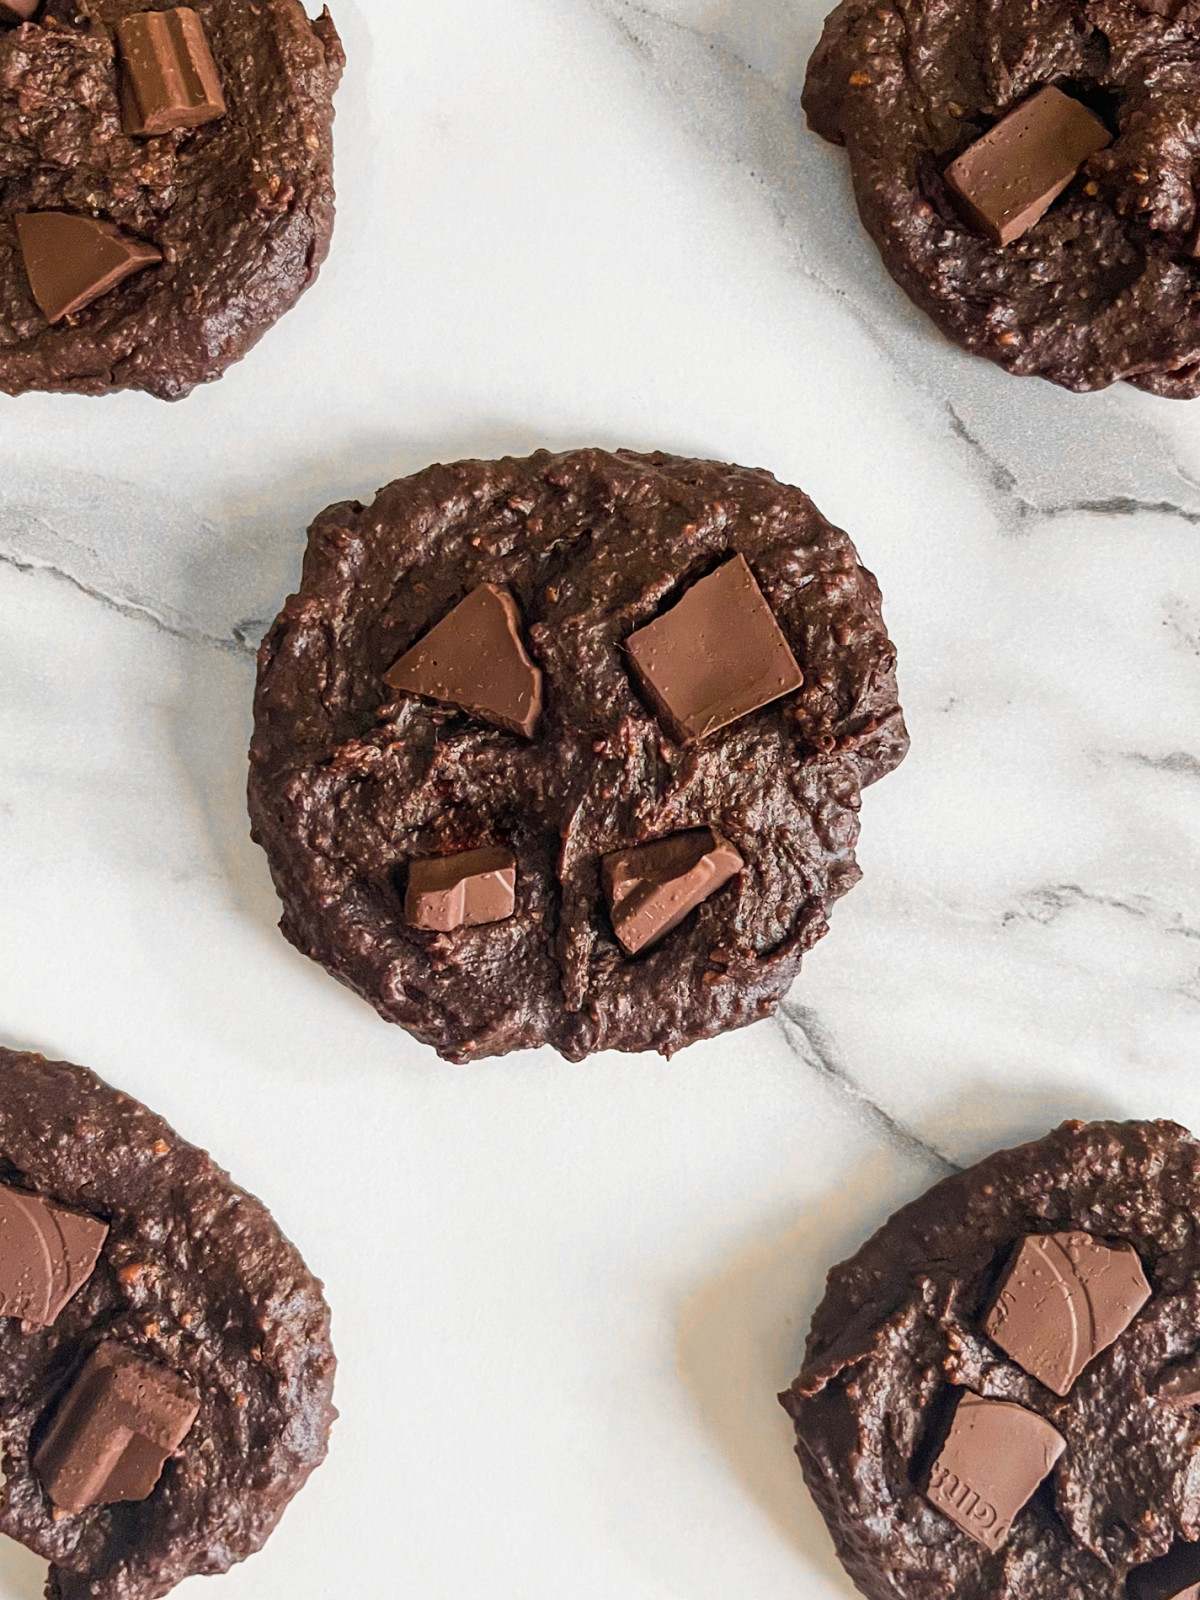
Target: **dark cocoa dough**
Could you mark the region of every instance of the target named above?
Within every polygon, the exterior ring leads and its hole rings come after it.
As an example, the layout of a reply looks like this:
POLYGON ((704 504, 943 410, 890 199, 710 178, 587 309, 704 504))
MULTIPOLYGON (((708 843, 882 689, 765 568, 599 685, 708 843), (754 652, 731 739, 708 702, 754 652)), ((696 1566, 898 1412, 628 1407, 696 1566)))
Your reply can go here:
POLYGON ((1122 379, 1161 395, 1187 399, 1200 393, 1200 262, 1192 256, 1200 220, 1197 206, 1200 166, 1200 6, 1165 0, 1153 7, 1122 0, 845 0, 829 17, 808 69, 802 102, 815 132, 847 148, 860 215, 893 278, 955 343, 1020 375, 1037 374, 1074 391, 1096 390, 1122 379), (965 220, 942 176, 947 165, 1020 101, 1048 82, 1081 99, 1103 117, 1114 137, 1021 239, 997 248, 965 220))
POLYGON ((290 598, 261 647, 248 792, 254 838, 264 847, 283 907, 282 929, 291 942, 420 1039, 458 1061, 549 1043, 573 1060, 602 1048, 664 1052, 770 1014, 797 974, 802 954, 825 932, 828 907, 861 876, 854 857, 861 788, 893 769, 908 748, 877 586, 848 541, 802 494, 763 472, 660 455, 587 451, 437 466, 383 488, 372 505, 334 504, 312 523, 300 591, 290 598), (690 746, 675 745, 635 686, 621 642, 676 601, 689 584, 740 551, 747 559, 805 675, 804 687, 690 746), (531 656, 544 673, 545 713, 533 741, 383 685, 387 668, 478 583, 508 585, 519 604, 531 656), (659 943, 631 960, 615 941, 600 881, 600 858, 622 846, 709 824, 740 850, 746 868, 659 943), (408 927, 403 916, 403 876, 408 859, 481 846, 512 848, 517 858, 516 913, 506 921, 440 935, 408 927))
POLYGON ((220 0, 188 0, 202 21, 222 81, 227 113, 199 127, 142 139, 123 132, 114 30, 125 15, 170 7, 136 0, 50 0, 37 23, 0 28, 0 390, 13 395, 36 389, 99 394, 132 387, 171 400, 217 378, 247 351, 312 282, 327 252, 333 223, 332 98, 345 62, 329 11, 310 22, 298 0, 256 0, 253 6, 220 0), (164 262, 140 271, 68 319, 50 326, 32 298, 13 219, 20 212, 54 209, 97 216, 127 229, 163 252, 164 262))
POLYGON ((235 1186, 204 1152, 180 1139, 166 1122, 81 1067, 0 1049, 0 1179, 106 1220, 110 1228, 94 1273, 47 1329, 0 1318, 0 1439, 4 1477, 0 1529, 51 1562, 46 1600, 154 1600, 194 1573, 221 1573, 262 1546, 286 1506, 327 1451, 335 1361, 329 1338, 329 1313, 319 1284, 259 1201, 235 1186), (112 1339, 180 1374, 201 1397, 198 1417, 148 1499, 73 1513, 54 1511, 30 1464, 57 1404, 96 1345, 112 1339))
POLYGON ((1200 1348, 1200 1144, 1176 1123, 1158 1122, 1067 1122, 1042 1140, 1000 1152, 939 1184, 892 1217, 851 1259, 834 1268, 811 1326, 802 1371, 781 1400, 795 1421, 798 1459, 847 1572, 871 1600, 1125 1600, 1129 1572, 1200 1536, 1200 1410, 1154 1397, 1163 1369, 1200 1348), (1088 1365, 1063 1400, 1026 1373, 983 1334, 983 1321, 1014 1244, 1023 1234, 1078 1230, 1137 1249, 1153 1296, 1122 1335, 1088 1365), (1046 1418, 1068 1443, 1050 1476, 1016 1518, 1003 1549, 994 1556, 932 1506, 921 1491, 961 1390, 1020 1404, 1046 1418))

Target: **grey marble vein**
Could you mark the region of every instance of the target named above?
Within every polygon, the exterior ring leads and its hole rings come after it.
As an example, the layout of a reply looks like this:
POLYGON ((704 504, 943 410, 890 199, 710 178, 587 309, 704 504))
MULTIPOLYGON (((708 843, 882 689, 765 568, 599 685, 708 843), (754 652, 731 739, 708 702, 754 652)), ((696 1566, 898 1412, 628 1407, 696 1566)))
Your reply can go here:
POLYGON ((790 1048, 807 1067, 818 1074, 853 1112, 906 1156, 944 1176, 962 1169, 948 1156, 909 1129, 868 1095, 839 1062, 831 1038, 814 1009, 787 998, 780 1006, 775 1018, 790 1048))
POLYGON ((639 0, 587 0, 625 39, 661 92, 668 95, 688 129, 749 194, 771 208, 800 272, 849 312, 915 392, 930 430, 949 427, 984 467, 989 488, 1015 501, 1017 515, 1063 516, 1072 510, 1163 510, 1191 521, 1200 520, 1200 488, 1177 459, 1164 435, 1146 423, 1123 387, 1079 397, 1036 379, 1014 379, 990 363, 954 350, 890 280, 857 219, 845 156, 806 130, 798 101, 805 61, 819 34, 827 0, 786 5, 777 0, 669 0, 655 8, 639 0))
POLYGON ((109 594, 89 584, 73 573, 46 562, 20 559, 11 552, 0 550, 0 563, 25 575, 42 575, 64 583, 104 607, 122 616, 145 623, 170 636, 187 642, 238 654, 256 654, 256 645, 235 631, 234 637, 226 638, 208 634, 191 627, 173 624, 145 603, 131 598, 109 594))
POLYGON ((1126 915, 1145 922, 1164 935, 1200 941, 1200 927, 1190 924, 1182 913, 1163 907, 1146 895, 1122 896, 1090 891, 1076 884, 1066 883, 1039 887, 1023 896, 1019 906, 1005 911, 1001 919, 1003 925, 1024 921, 1046 925, 1079 906, 1092 906, 1126 915))

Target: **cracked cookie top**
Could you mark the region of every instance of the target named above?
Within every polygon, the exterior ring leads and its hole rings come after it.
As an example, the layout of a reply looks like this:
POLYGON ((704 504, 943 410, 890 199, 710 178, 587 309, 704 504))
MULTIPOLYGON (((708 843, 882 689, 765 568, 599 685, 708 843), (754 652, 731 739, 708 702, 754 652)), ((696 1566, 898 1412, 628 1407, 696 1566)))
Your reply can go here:
POLYGON ((0 28, 0 389, 12 395, 39 388, 93 394, 134 387, 170 400, 219 375, 246 352, 312 281, 327 251, 333 220, 331 101, 345 60, 329 12, 310 22, 298 0, 266 0, 240 8, 215 0, 148 12, 143 0, 45 0, 34 21, 0 28), (138 257, 121 271, 104 272, 104 250, 138 257), (200 73, 208 88, 189 95, 187 87, 200 73), (76 278, 100 293, 79 299, 76 278), (146 18, 165 22, 144 41, 146 18), (31 242, 31 218, 48 239, 31 242))
POLYGON ((846 1568, 862 1592, 879 1600, 922 1600, 945 1594, 972 1600, 1166 1600, 1200 1581, 1200 1145, 1182 1128, 1169 1122, 1068 1122, 1042 1140, 1000 1152, 939 1184, 893 1217, 852 1259, 834 1268, 812 1323, 802 1371, 781 1400, 795 1421, 798 1457, 846 1568))
POLYGON ((254 836, 267 852, 289 939, 416 1036, 456 1061, 547 1043, 574 1059, 601 1048, 671 1050, 770 1013, 825 927, 828 907, 856 881, 859 790, 896 766, 907 746, 877 586, 848 541, 803 495, 764 472, 655 455, 587 451, 434 467, 384 488, 373 503, 332 505, 312 524, 300 592, 290 598, 261 648, 248 792, 254 836), (462 652, 473 637, 494 671, 482 682, 462 652))
POLYGON ((1200 393, 1200 42, 1196 5, 1105 0, 845 0, 830 16, 809 67, 802 101, 813 129, 848 150, 859 211, 892 276, 954 342, 1019 374, 1039 374, 1072 390, 1095 390, 1122 379, 1158 394, 1187 398, 1200 393), (1035 181, 1013 167, 998 186, 987 160, 1046 99, 1048 89, 1098 133, 1072 145, 1061 127, 1042 132, 1067 141, 1055 153, 1047 146, 1035 181), (1035 220, 987 214, 1008 182, 1036 197, 1035 220))

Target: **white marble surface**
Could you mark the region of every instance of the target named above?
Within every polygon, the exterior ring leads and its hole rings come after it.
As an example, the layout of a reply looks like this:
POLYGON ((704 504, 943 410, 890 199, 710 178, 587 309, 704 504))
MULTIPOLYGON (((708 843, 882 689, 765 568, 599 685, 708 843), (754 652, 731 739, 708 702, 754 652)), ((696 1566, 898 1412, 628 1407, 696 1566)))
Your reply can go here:
MULTIPOLYGON (((337 124, 338 230, 321 282, 240 368, 173 408, 144 397, 0 401, 0 1040, 80 1060, 154 1104, 262 1195, 328 1283, 342 1365, 333 1451, 264 1553, 223 1579, 192 1580, 186 1594, 274 1600, 397 1594, 424 1600, 815 1600, 852 1593, 802 1487, 773 1392, 791 1378, 826 1267, 941 1171, 1070 1114, 1167 1114, 1200 1124, 1200 410, 1125 391, 1079 399, 952 352, 886 280, 851 211, 844 159, 800 128, 797 93, 821 0, 335 0, 350 59, 337 124), (850 530, 882 582, 914 742, 908 763, 866 798, 860 886, 840 907, 780 1018, 674 1059, 601 1057, 573 1067, 546 1055, 449 1068, 285 946, 263 859, 248 842, 242 795, 255 640, 297 575, 305 522, 320 507, 431 461, 544 444, 656 447, 770 466, 850 530)), ((41 1564, 9 1545, 0 1554, 2 1600, 36 1600, 41 1564)))

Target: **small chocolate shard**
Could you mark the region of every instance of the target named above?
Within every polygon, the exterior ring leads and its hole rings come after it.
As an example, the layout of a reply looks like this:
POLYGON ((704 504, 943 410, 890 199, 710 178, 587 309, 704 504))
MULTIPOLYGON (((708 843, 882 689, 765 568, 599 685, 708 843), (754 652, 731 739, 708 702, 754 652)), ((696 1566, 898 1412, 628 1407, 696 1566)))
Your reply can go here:
POLYGON ((1132 1569, 1127 1577, 1126 1592, 1129 1600, 1200 1600, 1200 1545, 1178 1540, 1165 1556, 1132 1569))
POLYGON ((514 855, 505 849, 485 847, 444 856, 414 860, 409 865, 404 917, 412 927, 443 932, 493 923, 510 917, 514 910, 516 865, 514 855))
POLYGON ((984 1325, 988 1336, 1011 1356, 1022 1368, 1060 1396, 1066 1396, 1088 1363, 1118 1338, 1152 1294, 1136 1251, 1130 1246, 1109 1246, 1082 1231, 1026 1236, 1018 1245, 984 1325))
POLYGON ((952 162, 945 171, 946 182, 963 203, 973 223, 997 245, 1009 244, 1033 226, 1073 179, 1085 161, 1113 141, 1102 121, 1084 105, 1052 86, 1045 86, 1019 105, 952 162))
POLYGON ((710 827, 675 834, 647 844, 611 853, 602 859, 601 871, 615 934, 627 953, 633 956, 677 927, 688 914, 743 869, 744 861, 736 847, 710 827))
POLYGON ((739 554, 691 587, 672 608, 625 640, 630 660, 658 715, 678 743, 694 742, 801 686, 804 677, 744 557, 739 554))
POLYGON ((107 1224, 87 1214, 61 1208, 41 1198, 7 1186, 0 1186, 0 1316, 21 1318, 41 1326, 52 1326, 61 1310, 92 1273, 108 1231, 107 1224))
POLYGON ((1160 1373, 1151 1390, 1154 1397, 1165 1404, 1182 1409, 1200 1404, 1200 1356, 1192 1356, 1166 1366, 1160 1373))
POLYGON ((124 131, 131 135, 153 136, 177 129, 193 128, 224 115, 226 109, 219 77, 200 18, 193 9, 180 7, 169 10, 139 13, 122 19, 116 27, 123 73, 121 95, 124 131))
POLYGON ((475 588, 414 646, 401 656, 384 675, 384 682, 393 689, 423 695, 456 706, 509 731, 533 738, 542 710, 542 672, 528 657, 521 635, 521 617, 516 603, 509 589, 486 582, 475 588))
POLYGON ((159 251, 109 222, 60 211, 20 213, 14 219, 32 295, 50 324, 82 309, 133 274, 163 259, 159 251))
POLYGON ((52 1502, 62 1510, 77 1511, 92 1506, 146 1499, 155 1487, 165 1463, 190 1430, 199 1409, 198 1396, 176 1373, 111 1340, 97 1347, 70 1388, 32 1462, 52 1502))
POLYGON ((0 0, 0 24, 18 25, 33 20, 43 0, 0 0))
POLYGON ((1005 1543, 1014 1519, 1052 1469, 1065 1447, 1065 1440, 1045 1419, 1021 1406, 964 1392, 959 1400, 946 1442, 932 1468, 926 1495, 930 1502, 976 1541, 995 1554, 1005 1543))

